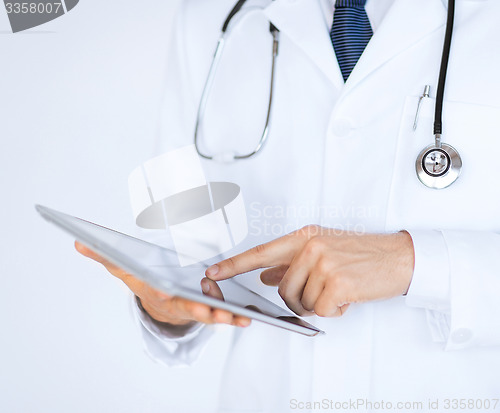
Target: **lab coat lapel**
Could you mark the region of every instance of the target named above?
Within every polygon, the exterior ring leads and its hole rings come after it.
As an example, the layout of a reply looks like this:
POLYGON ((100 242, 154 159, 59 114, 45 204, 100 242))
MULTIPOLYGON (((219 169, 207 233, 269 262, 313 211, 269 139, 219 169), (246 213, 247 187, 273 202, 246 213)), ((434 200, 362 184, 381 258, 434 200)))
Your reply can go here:
POLYGON ((329 28, 320 5, 318 1, 310 0, 275 0, 266 8, 264 12, 270 21, 285 35, 302 50, 330 81, 337 89, 341 89, 345 85, 337 62, 335 56, 329 33, 329 28))
POLYGON ((437 30, 441 30, 446 21, 446 8, 441 0, 421 0, 415 1, 395 0, 381 24, 373 36, 347 81, 344 93, 347 93, 369 75, 391 59, 437 30))

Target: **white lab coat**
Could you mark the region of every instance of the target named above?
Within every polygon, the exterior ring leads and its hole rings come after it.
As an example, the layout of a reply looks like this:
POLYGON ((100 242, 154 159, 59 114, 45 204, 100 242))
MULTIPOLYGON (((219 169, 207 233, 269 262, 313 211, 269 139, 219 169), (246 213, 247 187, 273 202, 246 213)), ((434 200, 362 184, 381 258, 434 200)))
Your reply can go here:
MULTIPOLYGON (((246 330, 236 330, 222 385, 220 412, 293 412, 294 402, 367 400, 397 402, 423 402, 421 411, 427 411, 429 401, 439 399, 439 411, 445 410, 446 399, 500 398, 500 140, 498 129, 500 114, 500 55, 498 51, 500 2, 493 0, 457 0, 455 27, 443 110, 443 140, 458 149, 463 159, 463 172, 457 182, 445 190, 424 188, 415 175, 415 159, 422 149, 433 142, 432 127, 447 8, 442 0, 395 0, 345 85, 333 52, 323 11, 317 0, 277 0, 263 10, 247 16, 235 30, 226 51, 208 108, 202 146, 207 152, 250 151, 259 139, 266 113, 271 49, 268 21, 279 27, 281 39, 270 138, 262 152, 252 159, 231 164, 204 163, 208 179, 236 182, 241 186, 249 215, 250 235, 239 251, 310 223, 357 231, 388 232, 408 229, 414 241, 416 257, 415 273, 408 295, 381 302, 353 305, 341 319, 311 318, 311 322, 327 332, 324 336, 311 338, 256 323, 246 330), (418 99, 427 84, 431 86, 431 98, 424 100, 416 132, 412 130, 418 99), (284 211, 284 206, 296 206, 295 210, 284 211)), ((196 110, 221 25, 235 0, 188 0, 183 2, 175 32, 163 114, 164 126, 158 152, 192 143, 196 110)), ((144 338, 152 356, 170 365, 191 363, 199 354, 211 334, 209 327, 194 331, 176 343, 145 322, 144 338)), ((275 289, 261 285, 255 276, 241 277, 239 281, 276 300, 275 289)))

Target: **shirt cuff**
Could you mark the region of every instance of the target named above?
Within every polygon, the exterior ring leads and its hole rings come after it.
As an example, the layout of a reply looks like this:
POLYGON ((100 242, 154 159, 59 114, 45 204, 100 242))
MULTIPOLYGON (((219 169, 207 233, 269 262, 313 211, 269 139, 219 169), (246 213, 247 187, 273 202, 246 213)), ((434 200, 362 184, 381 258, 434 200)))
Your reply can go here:
POLYGON ((440 231, 426 230, 420 230, 412 231, 408 230, 413 242, 415 257, 415 265, 413 277, 406 298, 406 304, 411 307, 416 307, 448 314, 451 312, 450 297, 450 271, 449 256, 446 243, 442 233, 440 231))
POLYGON ((202 323, 193 322, 186 325, 174 325, 157 321, 152 318, 143 308, 139 298, 135 296, 135 300, 136 305, 134 306, 136 315, 143 327, 155 337, 162 341, 169 341, 179 343, 190 341, 200 333, 204 326, 202 323))

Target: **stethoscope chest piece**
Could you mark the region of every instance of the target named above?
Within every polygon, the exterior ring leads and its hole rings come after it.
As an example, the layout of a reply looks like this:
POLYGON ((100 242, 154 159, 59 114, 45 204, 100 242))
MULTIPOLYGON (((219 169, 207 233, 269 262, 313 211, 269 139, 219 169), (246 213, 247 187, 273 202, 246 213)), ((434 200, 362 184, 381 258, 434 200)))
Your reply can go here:
MULTIPOLYGON (((436 189, 442 189, 447 187, 454 183, 458 178, 461 172, 462 166, 462 160, 457 150, 450 145, 442 142, 442 117, 445 83, 450 51, 454 21, 455 5, 455 0, 448 0, 448 17, 446 27, 446 32, 436 97, 434 125, 434 134, 435 140, 434 144, 425 147, 419 154, 416 161, 416 171, 418 178, 422 184, 429 188, 436 189)), ((417 107, 417 112, 414 125, 415 131, 421 100, 425 97, 429 97, 430 86, 426 85, 422 96, 417 107)))
POLYGON ((456 181, 460 174, 462 167, 462 160, 457 150, 450 145, 443 143, 439 145, 433 144, 428 146, 421 151, 416 161, 416 169, 417 175, 422 184, 430 188, 437 189, 442 189, 447 187, 456 181))

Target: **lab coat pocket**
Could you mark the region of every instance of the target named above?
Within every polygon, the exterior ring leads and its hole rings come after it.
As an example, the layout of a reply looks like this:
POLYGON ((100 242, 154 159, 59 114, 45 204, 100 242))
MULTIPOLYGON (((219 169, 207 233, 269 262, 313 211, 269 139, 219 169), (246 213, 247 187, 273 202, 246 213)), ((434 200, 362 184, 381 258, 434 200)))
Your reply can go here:
POLYGON ((445 101, 443 107, 443 128, 442 141, 454 147, 461 156, 463 165, 460 176, 457 181, 447 188, 438 190, 426 187, 417 179, 415 163, 419 153, 427 146, 434 142, 433 128, 435 104, 435 100, 431 98, 423 98, 420 109, 416 131, 413 128, 419 97, 407 97, 400 126, 386 221, 387 230, 412 229, 447 229, 496 230, 500 229, 500 186, 498 182, 500 175, 499 161, 500 151, 500 141, 496 125, 500 115, 500 108, 469 103, 445 101))

